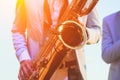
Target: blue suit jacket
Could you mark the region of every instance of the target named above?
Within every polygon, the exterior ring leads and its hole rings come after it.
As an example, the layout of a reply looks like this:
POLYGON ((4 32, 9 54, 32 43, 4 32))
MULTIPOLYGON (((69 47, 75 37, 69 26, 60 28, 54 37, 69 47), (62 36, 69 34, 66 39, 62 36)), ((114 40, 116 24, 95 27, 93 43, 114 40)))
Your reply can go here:
POLYGON ((110 66, 109 76, 109 80, 120 80, 120 11, 115 13, 114 13, 108 16, 103 19, 103 31, 102 46, 102 56, 103 60, 107 63, 108 63, 112 64, 110 66))

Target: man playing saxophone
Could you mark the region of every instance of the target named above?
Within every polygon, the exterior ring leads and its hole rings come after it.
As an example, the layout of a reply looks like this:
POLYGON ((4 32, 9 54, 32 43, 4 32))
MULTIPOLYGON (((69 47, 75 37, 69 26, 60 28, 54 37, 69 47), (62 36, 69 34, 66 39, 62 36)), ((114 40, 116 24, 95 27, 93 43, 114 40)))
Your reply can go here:
MULTIPOLYGON (((37 54, 45 43, 45 42, 47 39, 47 34, 50 29, 48 28, 55 28, 51 26, 57 25, 60 18, 60 17, 67 7, 67 6, 71 4, 72 0, 17 0, 16 11, 15 17, 12 29, 12 33, 13 43, 16 51, 16 55, 20 63, 20 67, 19 74, 18 76, 19 80, 29 80, 29 76, 32 74, 35 69, 33 64, 33 60, 35 59, 37 54)), ((66 55, 65 56, 60 64, 60 65, 55 71, 50 80, 82 80, 86 79, 86 77, 84 71, 86 67, 85 62, 85 58, 84 47, 83 47, 79 49, 74 51, 74 50, 69 53, 66 55), (77 52, 79 56, 76 57, 76 56, 77 52), (78 59, 79 57, 79 61, 78 59)), ((77 16, 80 18, 77 18, 79 22, 81 22, 84 27, 85 25, 85 31, 87 35, 87 39, 86 44, 94 44, 98 42, 100 38, 101 34, 99 24, 98 18, 98 14, 96 8, 94 7, 90 13, 86 15, 79 17, 81 16, 77 16)), ((32 80, 36 80, 38 79, 34 79, 32 80)))

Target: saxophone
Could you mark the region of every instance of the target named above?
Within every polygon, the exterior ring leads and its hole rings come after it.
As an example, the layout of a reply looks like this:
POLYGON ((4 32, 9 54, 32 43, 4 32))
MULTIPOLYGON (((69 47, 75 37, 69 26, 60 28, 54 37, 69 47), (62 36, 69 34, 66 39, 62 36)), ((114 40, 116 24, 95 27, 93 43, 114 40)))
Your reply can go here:
POLYGON ((67 53, 68 53, 75 49, 79 49, 79 48, 83 47, 87 40, 87 35, 86 30, 82 23, 80 23, 77 18, 88 14, 94 7, 98 1, 99 0, 92 0, 88 8, 84 8, 87 2, 87 0, 72 0, 71 4, 69 5, 68 6, 60 19, 54 29, 51 30, 47 40, 37 55, 33 61, 33 65, 35 69, 31 75, 28 80, 50 80, 51 77, 55 71, 59 66, 61 62, 67 53), (72 35, 73 34, 75 35, 72 35))

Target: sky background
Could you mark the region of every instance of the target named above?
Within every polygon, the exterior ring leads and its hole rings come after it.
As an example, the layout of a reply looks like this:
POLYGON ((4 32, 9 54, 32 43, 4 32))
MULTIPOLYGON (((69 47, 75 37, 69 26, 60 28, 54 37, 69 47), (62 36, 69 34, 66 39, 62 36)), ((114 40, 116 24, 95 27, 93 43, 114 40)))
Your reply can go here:
MULTIPOLYGON (((0 80, 17 80, 17 77, 19 69, 19 64, 15 55, 15 53, 12 42, 11 32, 10 32, 14 18, 15 14, 15 6, 16 0, 0 0, 0 80)), ((101 39, 100 42, 97 44, 86 46, 85 45, 86 58, 87 68, 87 72, 88 80, 107 80, 109 67, 109 64, 104 63, 104 62, 101 57, 101 39)), ((102 27, 102 19, 106 16, 110 14, 120 10, 120 0, 99 0, 98 4, 96 5, 98 10, 100 23, 102 27)))

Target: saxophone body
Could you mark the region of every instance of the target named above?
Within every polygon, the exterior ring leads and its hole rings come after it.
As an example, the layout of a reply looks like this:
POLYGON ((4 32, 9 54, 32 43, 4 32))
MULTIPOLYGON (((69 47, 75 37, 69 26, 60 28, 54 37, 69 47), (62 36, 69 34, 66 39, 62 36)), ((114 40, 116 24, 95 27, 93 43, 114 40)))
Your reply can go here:
POLYGON ((88 8, 84 9, 83 9, 85 5, 87 2, 87 0, 72 0, 71 4, 67 7, 65 11, 58 22, 58 23, 52 31, 51 29, 50 35, 49 33, 48 39, 43 46, 33 61, 33 65, 35 69, 31 75, 28 80, 50 80, 50 79, 52 75, 59 66, 61 62, 65 56, 66 54, 75 49, 79 49, 79 48, 83 47, 87 40, 87 35, 86 30, 82 23, 80 23, 77 18, 88 14, 93 8, 96 4, 98 0, 92 0, 91 3, 88 8))

